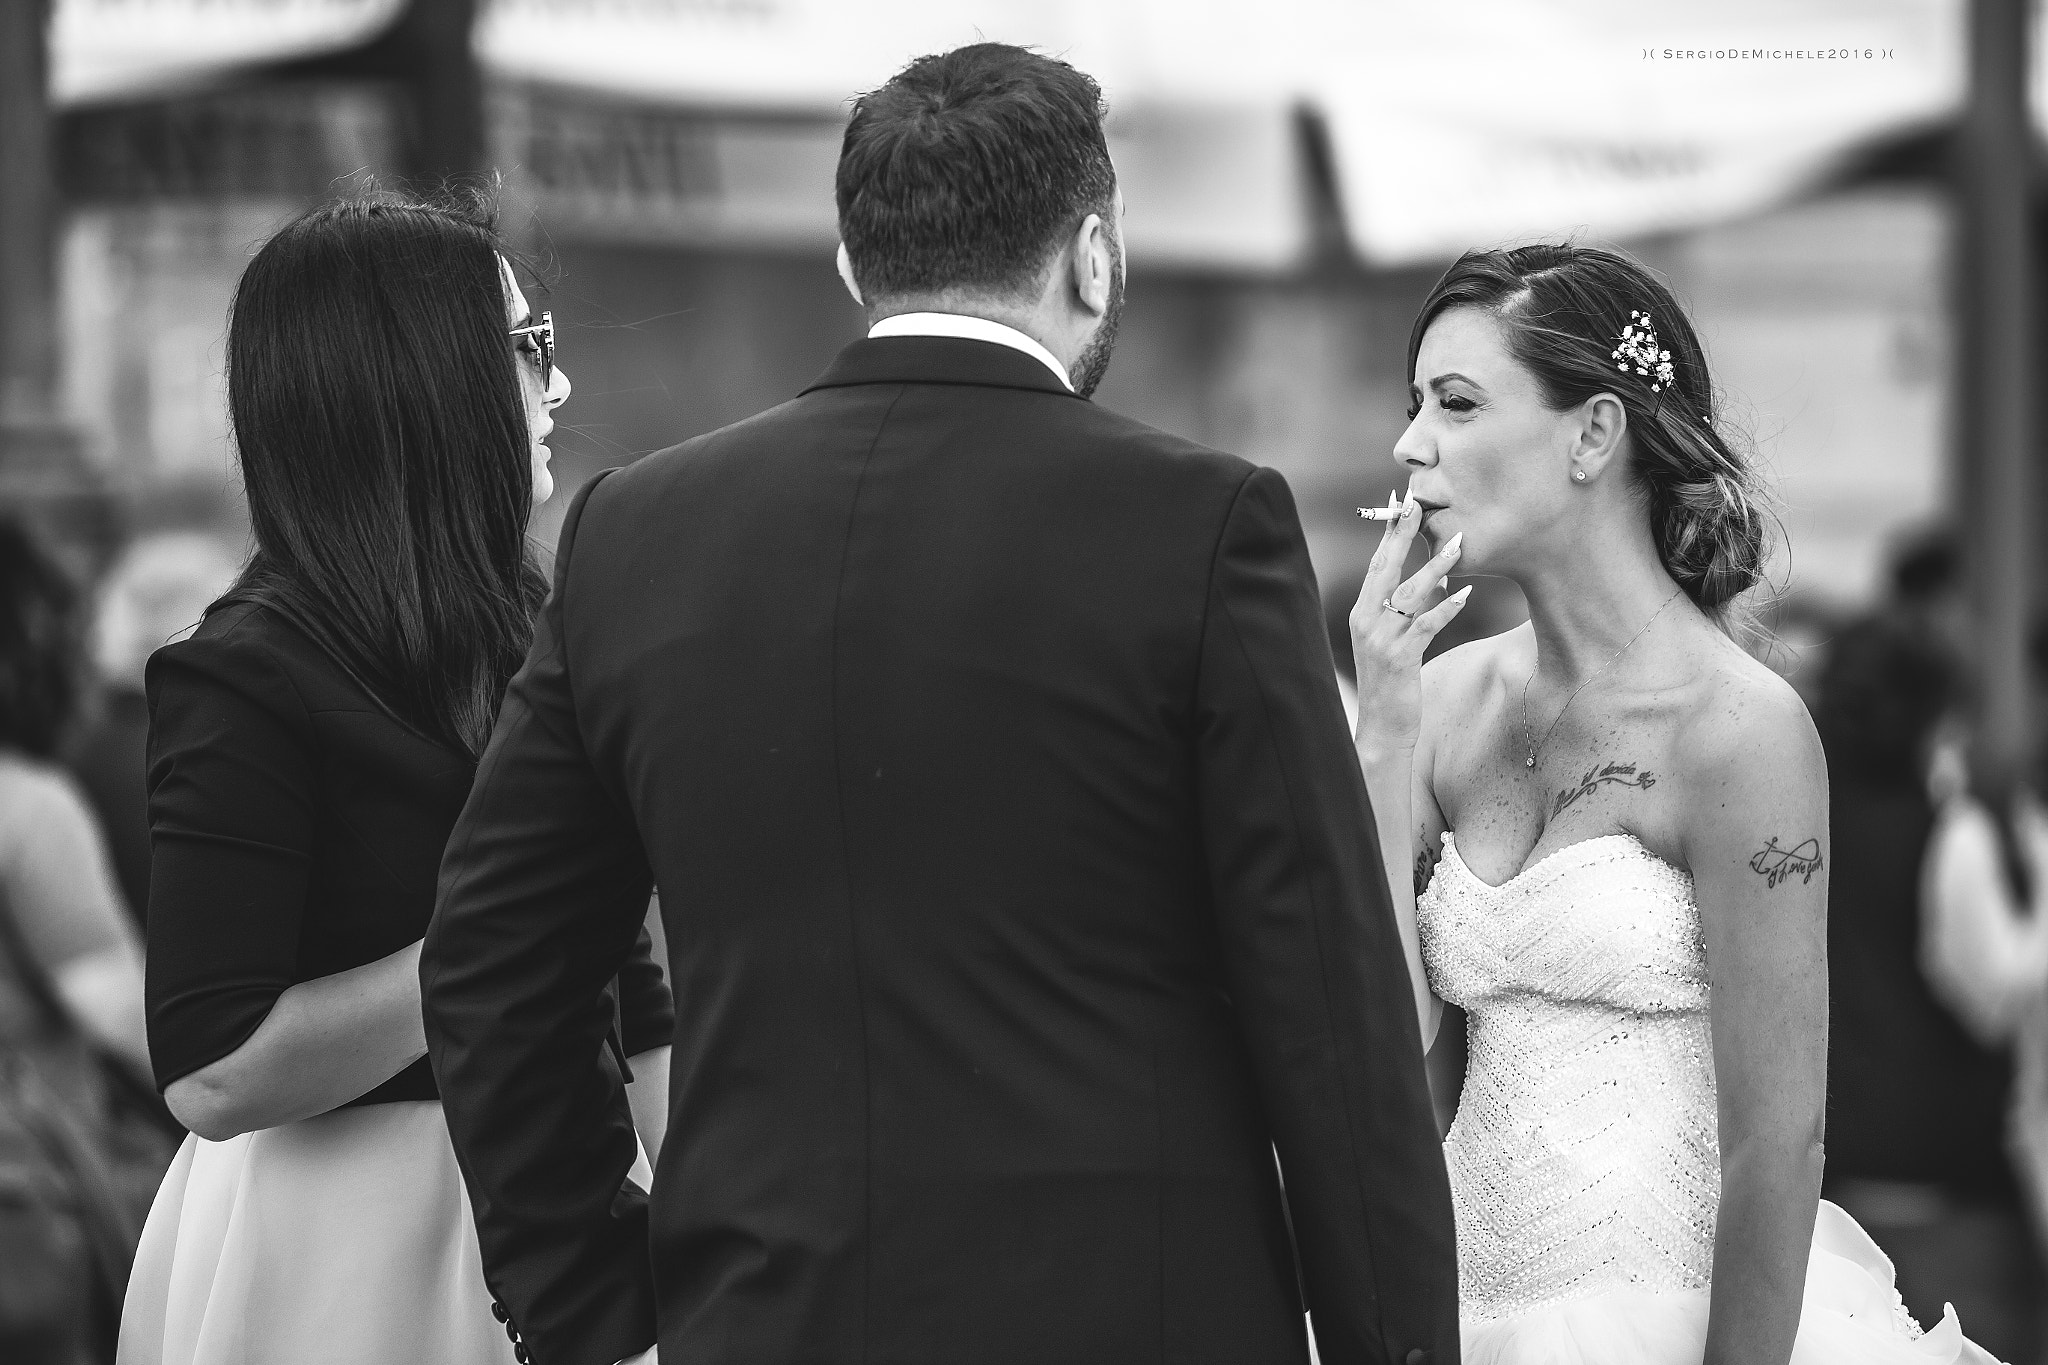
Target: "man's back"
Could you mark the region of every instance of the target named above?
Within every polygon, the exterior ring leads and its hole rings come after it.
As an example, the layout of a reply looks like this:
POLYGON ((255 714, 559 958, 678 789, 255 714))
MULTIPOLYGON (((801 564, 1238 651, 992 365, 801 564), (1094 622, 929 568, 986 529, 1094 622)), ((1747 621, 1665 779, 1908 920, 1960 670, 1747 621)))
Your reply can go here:
POLYGON ((591 495, 578 523, 565 603, 577 716, 595 763, 630 805, 661 890, 679 1010, 672 1128, 652 1223, 666 1318, 689 1323, 680 1347, 729 1342, 735 1359, 790 1359, 857 1336, 877 1360, 982 1359, 1126 1361, 1159 1354, 1203 1360, 1298 1359, 1299 1303, 1266 1130, 1233 1018, 1208 887, 1197 792, 1197 686, 1211 570, 1224 521, 1252 468, 1118 419, 1059 390, 1031 359, 978 341, 861 342, 826 382, 793 403, 615 474, 591 495), (834 382, 907 374, 928 382, 834 382))
POLYGON ((485 1263, 529 1342, 627 1341, 657 1305, 665 1357, 722 1362, 1300 1362, 1305 1286, 1325 1361, 1420 1364, 1455 1352, 1455 1283, 1447 1187, 1423 1080, 1414 1014, 1299 528, 1280 478, 1092 408, 1030 358, 986 342, 922 338, 858 342, 799 400, 601 479, 568 514, 550 604, 447 856, 427 994, 437 1076, 474 1186, 517 1193, 478 1202, 485 1263), (631 1137, 550 1076, 603 1033, 579 992, 597 989, 651 882, 660 888, 678 1013, 670 1125, 650 1215, 614 1198, 631 1137), (562 1163, 567 1146, 607 1156, 562 1163))
POLYGON ((1313 572, 1284 480, 1090 407, 1124 304, 1121 204, 1096 82, 1057 59, 986 42, 918 59, 854 103, 835 176, 842 276, 871 329, 796 401, 597 481, 565 517, 551 595, 448 852, 422 969, 430 1055, 474 1203, 487 1279, 539 1365, 612 1365, 656 1338, 671 1365, 1118 1365, 1135 1360, 1252 1365, 1302 1362, 1305 1298, 1324 1365, 1447 1365, 1459 1356, 1451 1200, 1423 1074, 1416 1007, 1359 769, 1347 740, 1313 572), (627 1179, 636 1144, 605 1042, 606 991, 659 884, 678 1007, 669 1125, 650 1203, 627 1179))

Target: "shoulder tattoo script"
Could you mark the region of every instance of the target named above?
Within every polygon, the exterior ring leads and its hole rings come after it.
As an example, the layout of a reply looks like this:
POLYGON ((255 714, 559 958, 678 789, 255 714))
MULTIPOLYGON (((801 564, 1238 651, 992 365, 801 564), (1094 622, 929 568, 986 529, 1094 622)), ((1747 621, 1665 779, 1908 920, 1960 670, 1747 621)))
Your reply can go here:
POLYGON ((1765 878, 1767 889, 1774 889, 1793 876, 1800 876, 1802 884, 1810 883, 1813 875, 1824 867, 1821 848, 1818 838, 1810 838, 1790 849, 1780 847, 1776 836, 1772 836, 1764 847, 1749 860, 1749 868, 1765 878))
POLYGON ((1636 764, 1609 763, 1604 765, 1597 764, 1589 768, 1576 786, 1562 789, 1557 794, 1552 812, 1552 818, 1582 798, 1592 794, 1601 787, 1610 784, 1647 790, 1656 784, 1657 778, 1649 771, 1639 771, 1636 764))
POLYGON ((1425 843, 1416 855, 1413 874, 1415 895, 1419 898, 1429 885, 1441 857, 1439 852, 1425 843))

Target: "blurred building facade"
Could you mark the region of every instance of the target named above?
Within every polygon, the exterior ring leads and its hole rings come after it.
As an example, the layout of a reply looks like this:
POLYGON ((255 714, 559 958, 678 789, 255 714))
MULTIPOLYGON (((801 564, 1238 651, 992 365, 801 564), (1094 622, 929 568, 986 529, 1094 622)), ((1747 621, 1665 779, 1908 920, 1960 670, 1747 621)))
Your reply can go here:
MULTIPOLYGON (((1147 421, 1283 470, 1296 490, 1333 617, 1340 619, 1376 538, 1348 510, 1405 481, 1390 452, 1404 424, 1408 321, 1456 241, 1487 246, 1542 235, 1606 241, 1569 206, 1578 202, 1689 299, 1735 417, 1776 477, 1790 552, 1774 576, 1797 595, 1833 607, 1868 599, 1888 540, 1953 503, 1951 204, 1938 155, 1873 176, 1855 138, 1926 139, 1959 56, 1932 42, 1911 63, 1829 72, 1799 107, 1812 134, 1768 147, 1753 118, 1703 139, 1687 100, 1603 131, 1598 109, 1544 110, 1516 142, 1512 65, 1531 43, 1573 41, 1489 0, 1464 0, 1491 25, 1476 70, 1445 59, 1420 83, 1399 48, 1425 41, 1406 20, 1366 43, 1355 14, 1290 0, 1294 37, 1195 41, 1139 0, 1102 7, 1092 28, 1068 5, 939 6, 896 0, 842 10, 797 0, 709 6, 567 0, 54 0, 59 394, 86 464, 127 531, 198 526, 243 535, 221 376, 226 313, 235 280, 256 244, 293 213, 372 178, 397 186, 459 173, 499 178, 507 235, 544 271, 576 390, 555 442, 561 485, 781 401, 817 374, 860 325, 833 272, 832 171, 849 93, 884 78, 925 31, 1041 38, 1098 58, 1112 107, 1112 145, 1129 205, 1130 303, 1102 401, 1147 421), (639 51, 617 25, 697 24, 695 46, 639 51), (1492 84, 1472 128, 1452 128, 1453 94, 1492 84), (203 68, 196 53, 237 33, 243 47, 203 68), (1483 171, 1500 181, 1496 204, 1469 183, 1483 171), (221 26, 215 35, 175 22, 187 10, 221 26), (1429 180, 1428 152, 1456 150, 1429 180)), ((1784 99, 1788 78, 1662 69, 1618 48, 1605 59, 1632 100, 1670 80, 1682 95, 1784 99)), ((1460 632, 1497 629, 1520 612, 1512 587, 1485 583, 1460 632)), ((1914 37, 1937 6, 1894 0, 1850 11, 1914 37)), ((536 533, 551 541, 566 496, 538 516, 536 533)), ((1760 17, 1738 2, 1716 24, 1760 17)), ((1559 2, 1552 17, 1598 7, 1559 2)))
MULTIPOLYGON (((832 180, 837 118, 672 108, 508 85, 490 91, 486 169, 502 176, 506 229, 551 281, 565 363, 578 383, 555 446, 567 489, 597 471, 790 397, 859 331, 859 316, 834 276, 832 180)), ((1356 580, 1372 542, 1348 510, 1404 480, 1390 455, 1405 421, 1404 356, 1409 320, 1442 263, 1368 269, 1347 250, 1313 121, 1300 114, 1168 121, 1118 115, 1116 152, 1129 203, 1130 303, 1102 401, 1149 422, 1282 469, 1296 489, 1327 591, 1356 580), (1204 207, 1254 193, 1266 209, 1219 226, 1204 207)), ((62 393, 89 460, 137 527, 198 522, 232 527, 238 514, 221 369, 227 305, 248 254, 283 219, 366 176, 405 180, 400 114, 379 84, 318 77, 70 111, 60 119, 62 393)), ((1664 271, 1693 306, 1734 412, 1778 476, 1794 558, 1780 570, 1797 589, 1851 601, 1871 591, 1886 535, 1942 506, 1947 354, 1944 199, 1931 185, 1852 185, 1727 225, 1622 243, 1664 271)))

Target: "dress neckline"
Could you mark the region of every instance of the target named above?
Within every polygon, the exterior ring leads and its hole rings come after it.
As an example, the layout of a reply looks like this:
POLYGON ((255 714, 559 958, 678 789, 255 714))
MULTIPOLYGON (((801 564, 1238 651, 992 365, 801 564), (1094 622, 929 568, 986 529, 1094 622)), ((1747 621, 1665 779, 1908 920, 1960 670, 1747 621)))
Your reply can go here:
POLYGON ((1634 834, 1624 831, 1595 836, 1563 845, 1524 867, 1499 884, 1487 882, 1471 869, 1457 848, 1453 831, 1447 829, 1441 837, 1443 847, 1465 877, 1486 891, 1497 893, 1506 890, 1567 854, 1593 846, 1620 840, 1632 846, 1646 858, 1676 875, 1689 880, 1689 874, 1649 848, 1634 834))

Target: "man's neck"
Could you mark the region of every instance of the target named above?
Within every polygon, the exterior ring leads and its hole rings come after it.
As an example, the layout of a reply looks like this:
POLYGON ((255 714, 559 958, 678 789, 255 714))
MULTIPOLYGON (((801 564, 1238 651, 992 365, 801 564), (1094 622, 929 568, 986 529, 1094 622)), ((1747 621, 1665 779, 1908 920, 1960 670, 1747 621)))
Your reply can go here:
POLYGON ((926 295, 895 296, 870 306, 867 319, 870 327, 888 318, 914 313, 936 313, 975 318, 1007 327, 1026 336, 1053 356, 1059 367, 1070 374, 1079 354, 1057 326, 1048 325, 1043 298, 1028 301, 957 291, 943 291, 926 295))
POLYGON ((1042 364, 1070 393, 1074 387, 1071 369, 1035 337, 1009 323, 973 313, 926 309, 907 312, 892 311, 870 324, 869 336, 873 338, 929 335, 957 337, 1009 347, 1030 356, 1042 364))

